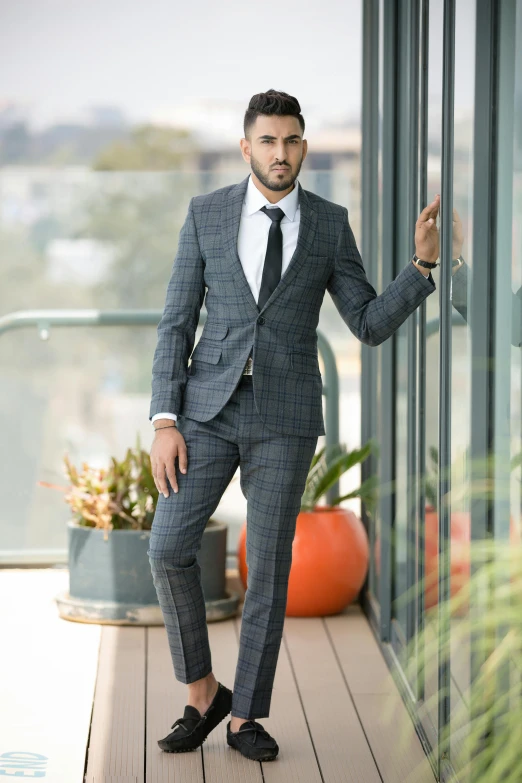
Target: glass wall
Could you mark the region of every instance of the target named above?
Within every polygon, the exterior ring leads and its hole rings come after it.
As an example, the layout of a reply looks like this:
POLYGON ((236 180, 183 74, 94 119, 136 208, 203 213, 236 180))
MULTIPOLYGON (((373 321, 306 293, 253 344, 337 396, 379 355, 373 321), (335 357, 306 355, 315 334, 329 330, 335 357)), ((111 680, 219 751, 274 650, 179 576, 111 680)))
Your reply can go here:
MULTIPOLYGON (((425 329, 420 346, 422 360, 420 370, 423 376, 424 397, 417 400, 418 406, 423 408, 420 417, 424 448, 423 472, 422 476, 425 495, 425 505, 419 519, 419 542, 422 547, 424 571, 418 575, 424 579, 424 601, 423 612, 437 604, 438 557, 438 533, 439 519, 437 511, 439 416, 439 355, 441 350, 439 321, 441 305, 441 282, 440 267, 436 267, 432 272, 437 288, 425 301, 425 329)), ((426 39, 424 55, 427 66, 426 120, 425 135, 425 154, 421 162, 421 170, 423 174, 423 187, 421 197, 421 209, 442 192, 442 121, 444 0, 430 0, 423 10, 426 15, 424 19, 426 39)), ((424 728, 430 738, 436 739, 438 731, 437 706, 436 696, 438 688, 436 676, 437 661, 433 661, 433 665, 426 674, 424 682, 424 692, 419 694, 427 712, 422 712, 424 728)), ((426 633, 436 637, 438 633, 437 617, 431 614, 431 626, 425 625, 426 633)), ((440 230, 440 214, 437 222, 440 230)))
MULTIPOLYGON (((374 33, 378 41, 378 50, 377 67, 378 71, 377 104, 377 168, 376 199, 377 211, 375 223, 377 243, 374 249, 376 264, 375 286, 377 291, 382 288, 383 226, 383 143, 384 89, 383 85, 384 75, 384 0, 379 0, 378 13, 375 18, 376 29, 374 33)), ((379 587, 381 552, 381 515, 377 512, 372 519, 372 524, 368 532, 371 544, 370 557, 370 574, 369 578, 370 592, 372 596, 379 596, 379 587)), ((375 392, 376 408, 373 422, 370 418, 370 431, 367 436, 379 434, 382 430, 381 419, 381 395, 380 348, 376 348, 376 388, 375 392)), ((370 362, 372 357, 367 355, 370 362)))
MULTIPOLYGON (((24 3, 12 3, 1 16, 0 79, 0 319, 26 309, 146 310, 160 314, 189 198, 242 181, 251 172, 240 151, 244 115, 251 96, 275 86, 267 69, 267 24, 260 24, 260 8, 253 4, 201 4, 69 3, 41 0, 27 13, 24 3), (194 40, 206 55, 194 58, 194 40)), ((107 465, 111 455, 122 458, 140 435, 142 448, 150 449, 153 430, 148 419, 153 354, 157 338, 154 326, 50 327, 42 319, 41 325, 0 332, 0 488, 3 500, 0 515, 0 564, 67 562, 67 507, 61 489, 67 482, 62 459, 67 451, 74 464, 107 465)), ((285 3, 293 38, 300 42, 289 61, 288 46, 270 47, 271 72, 284 75, 278 87, 298 99, 306 123, 308 154, 298 177, 303 187, 347 208, 355 237, 360 241, 360 206, 361 0, 323 0, 319 14, 315 4, 285 3)), ((360 342, 350 333, 328 295, 321 309, 319 328, 329 339, 339 370, 339 438, 352 450, 360 445, 360 342)), ((230 568, 236 565, 234 549, 247 508, 237 480, 230 484, 217 512, 233 524, 228 539, 230 568)), ((357 466, 341 477, 339 491, 346 493, 360 485, 357 466)), ((345 504, 359 514, 360 500, 351 498, 345 504)))
MULTIPOLYGON (((67 563, 67 522, 71 515, 63 494, 68 482, 64 469, 65 453, 78 468, 84 461, 95 467, 107 467, 112 454, 121 460, 139 439, 143 449, 150 449, 154 432, 148 420, 152 359, 157 338, 155 324, 118 326, 49 326, 42 315, 38 324, 5 331, 0 323, 0 364, 3 373, 0 388, 0 489, 3 500, 0 516, 0 564, 67 563)), ((0 249, 5 285, 0 288, 0 319, 28 310, 103 311, 156 311, 160 316, 180 230, 191 197, 245 179, 249 169, 230 166, 224 171, 157 172, 93 171, 86 168, 58 171, 46 168, 0 168, 0 249)), ((359 446, 360 342, 352 335, 347 336, 346 328, 330 297, 325 297, 318 326, 335 352, 339 374, 340 439, 352 448, 359 446)), ((328 186, 329 199, 348 207, 355 235, 360 236, 360 211, 356 206, 360 185, 360 162, 356 155, 337 169, 301 171, 299 182, 313 193, 328 186)), ((229 487, 218 512, 231 523, 228 543, 230 568, 236 565, 235 549, 247 504, 236 481, 229 487)), ((350 473, 342 477, 340 492, 349 492, 361 483, 350 473)))
MULTIPOLYGON (((450 436, 451 440, 450 586, 452 595, 456 595, 469 569, 470 559, 471 520, 469 463, 471 442, 472 312, 470 305, 473 256, 474 121, 475 79, 475 37, 468 33, 476 28, 476 0, 459 0, 455 7, 455 45, 453 135, 453 208, 452 259, 463 259, 463 266, 453 268, 450 295, 452 303, 451 326, 451 400, 459 400, 458 411, 452 409, 450 436)), ((452 639, 458 639, 460 643, 451 645, 450 672, 450 704, 451 740, 450 755, 456 767, 463 767, 464 758, 458 759, 467 725, 458 718, 466 713, 458 709, 462 700, 466 706, 470 683, 470 666, 471 654, 468 633, 458 633, 460 625, 466 621, 464 609, 450 617, 452 639)))
MULTIPOLYGON (((511 284, 505 294, 505 299, 512 304, 505 309, 511 316, 511 322, 506 333, 512 335, 509 359, 510 421, 509 430, 511 434, 510 455, 511 459, 519 458, 522 451, 522 370, 521 357, 522 337, 521 325, 522 295, 522 0, 516 0, 516 36, 513 56, 515 61, 514 70, 514 103, 505 107, 502 118, 507 114, 506 123, 513 110, 512 128, 513 146, 508 143, 507 154, 512 157, 512 169, 509 165, 509 157, 499 165, 499 178, 509 184, 510 175, 512 171, 512 203, 511 220, 506 220, 506 228, 502 235, 503 241, 511 242, 511 251, 506 257, 511 260, 511 284)), ((512 522, 510 526, 510 535, 516 535, 516 523, 521 519, 522 501, 522 479, 520 465, 510 473, 510 514, 512 522)), ((510 100, 510 91, 506 92, 506 101, 510 100)), ((499 271, 499 276, 504 282, 505 278, 499 271)), ((506 77, 509 86, 509 72, 506 77)))
MULTIPOLYGON (((386 3, 367 1, 365 12, 374 22, 364 46, 379 44, 379 63, 364 75, 379 85, 365 93, 373 98, 381 130, 373 151, 379 164, 365 188, 374 188, 377 198, 378 294, 396 277, 413 250, 414 220, 436 194, 442 194, 439 218, 440 264, 432 273, 437 288, 390 339, 374 350, 379 356, 374 417, 381 458, 378 468, 382 494, 375 522, 375 563, 363 602, 390 668, 401 670, 397 682, 426 748, 434 750, 431 760, 438 780, 447 780, 464 765, 463 747, 469 728, 469 691, 481 663, 465 630, 475 607, 464 604, 450 615, 442 610, 441 598, 457 596, 473 574, 471 542, 493 537, 520 547, 522 494, 522 361, 522 0, 489 3, 482 0, 416 0, 386 3), (423 630, 429 649, 429 667, 422 648, 408 648, 413 661, 404 655, 411 638, 423 630), (444 728, 449 727, 449 745, 440 742, 444 728), (447 638, 450 658, 439 657, 447 638), (393 427, 387 426, 391 400, 393 427)), ((362 133, 368 146, 373 135, 362 133)), ((363 379, 369 370, 363 362, 363 379)))

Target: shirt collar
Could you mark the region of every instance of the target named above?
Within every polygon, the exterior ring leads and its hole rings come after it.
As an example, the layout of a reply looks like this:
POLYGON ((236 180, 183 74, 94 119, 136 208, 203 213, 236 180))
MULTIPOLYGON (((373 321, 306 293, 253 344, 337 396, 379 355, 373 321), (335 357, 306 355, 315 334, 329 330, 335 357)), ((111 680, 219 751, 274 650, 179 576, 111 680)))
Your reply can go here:
POLYGON ((296 178, 293 190, 275 204, 271 204, 256 186, 250 174, 248 181, 247 189, 245 195, 244 205, 245 213, 250 216, 266 205, 271 206, 276 206, 283 210, 287 219, 293 222, 299 205, 299 188, 300 184, 296 178))

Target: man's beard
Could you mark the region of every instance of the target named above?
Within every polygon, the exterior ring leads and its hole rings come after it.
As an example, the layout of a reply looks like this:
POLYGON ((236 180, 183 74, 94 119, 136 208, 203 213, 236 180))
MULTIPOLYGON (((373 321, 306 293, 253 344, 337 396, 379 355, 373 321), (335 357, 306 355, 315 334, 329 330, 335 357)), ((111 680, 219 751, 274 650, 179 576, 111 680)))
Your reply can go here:
POLYGON ((284 178, 275 182, 269 179, 263 172, 255 158, 251 154, 251 168, 253 172, 262 184, 264 186, 268 189, 276 192, 286 190, 293 185, 299 174, 302 163, 302 158, 299 164, 297 170, 294 174, 289 167, 284 174, 284 178))

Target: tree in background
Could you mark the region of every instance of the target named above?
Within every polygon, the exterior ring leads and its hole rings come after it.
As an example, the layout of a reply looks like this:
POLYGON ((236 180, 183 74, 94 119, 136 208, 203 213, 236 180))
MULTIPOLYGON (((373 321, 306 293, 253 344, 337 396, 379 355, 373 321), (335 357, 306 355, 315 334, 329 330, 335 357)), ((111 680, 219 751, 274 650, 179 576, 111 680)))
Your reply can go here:
POLYGON ((135 126, 131 131, 130 138, 116 140, 109 144, 97 154, 93 161, 92 168, 99 171, 154 171, 181 170, 197 166, 199 155, 199 149, 190 131, 183 129, 178 129, 150 124, 135 126))
MULTIPOLYGON (((98 184, 84 211, 84 218, 74 236, 95 239, 114 247, 114 257, 103 279, 92 288, 92 295, 97 307, 104 309, 163 309, 167 286, 176 252, 179 232, 186 216, 189 199, 198 192, 199 176, 198 166, 200 151, 189 131, 146 125, 134 128, 130 140, 111 143, 97 155, 93 162, 94 176, 98 178, 98 184)), ((100 338, 107 352, 119 357, 125 376, 122 380, 124 388, 131 392, 150 391, 151 365, 157 333, 149 327, 122 329, 103 329, 100 338)))

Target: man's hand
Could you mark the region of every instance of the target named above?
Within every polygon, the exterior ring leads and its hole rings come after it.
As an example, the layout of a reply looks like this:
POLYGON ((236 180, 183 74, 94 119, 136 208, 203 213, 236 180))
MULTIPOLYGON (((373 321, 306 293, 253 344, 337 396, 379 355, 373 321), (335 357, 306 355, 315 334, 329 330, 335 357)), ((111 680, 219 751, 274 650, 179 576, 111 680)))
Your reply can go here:
POLYGON ((430 262, 435 262, 439 257, 439 235, 436 223, 436 220, 440 205, 440 195, 437 194, 433 202, 426 207, 421 213, 416 223, 415 238, 415 252, 418 258, 430 262))
POLYGON ((178 431, 177 426, 165 426, 159 428, 154 438, 150 454, 152 471, 156 487, 167 499, 169 495, 165 475, 166 474, 174 491, 178 493, 178 487, 176 475, 175 459, 178 457, 179 468, 183 474, 187 472, 187 453, 186 444, 182 434, 178 431))

